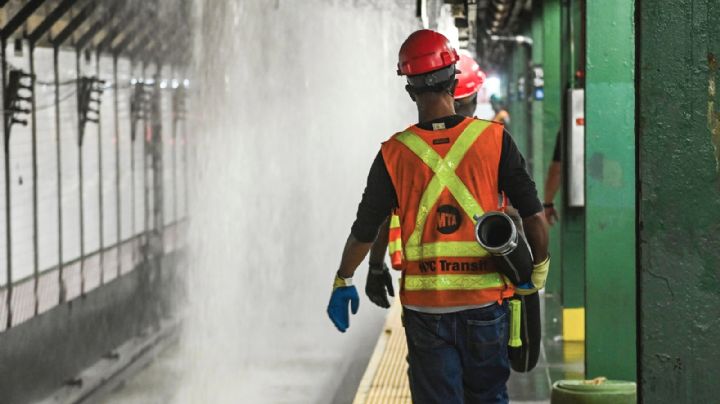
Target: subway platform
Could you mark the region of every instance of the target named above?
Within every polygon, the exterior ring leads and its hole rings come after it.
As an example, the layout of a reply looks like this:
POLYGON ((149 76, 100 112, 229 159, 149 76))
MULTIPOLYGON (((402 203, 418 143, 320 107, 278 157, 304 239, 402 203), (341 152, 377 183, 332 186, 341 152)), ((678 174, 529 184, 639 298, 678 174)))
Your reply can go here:
MULTIPOLYGON (((383 141, 418 120, 418 108, 406 91, 407 78, 397 76, 398 50, 411 33, 424 28, 444 34, 452 48, 476 62, 476 91, 465 115, 504 123, 535 185, 549 229, 551 266, 543 296, 543 340, 540 364, 529 374, 512 373, 508 389, 513 403, 548 403, 555 381, 608 378, 636 386, 637 402, 651 404, 716 403, 720 394, 720 322, 720 90, 720 0, 0 0, 0 139, 0 404, 48 403, 173 404, 299 403, 331 404, 408 402, 404 338, 397 305, 389 312, 373 305, 363 292, 369 265, 363 262, 353 280, 362 302, 346 333, 338 333, 326 313, 338 264, 374 159, 383 141)), ((469 222, 475 217, 466 212, 455 216, 469 222)))

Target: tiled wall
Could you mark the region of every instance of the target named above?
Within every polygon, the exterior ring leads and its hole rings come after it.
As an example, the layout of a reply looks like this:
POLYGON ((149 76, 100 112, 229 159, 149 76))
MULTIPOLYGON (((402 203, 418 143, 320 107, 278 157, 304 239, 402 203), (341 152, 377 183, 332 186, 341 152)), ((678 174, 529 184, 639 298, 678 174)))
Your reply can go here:
MULTIPOLYGON (((57 136, 53 49, 38 48, 34 50, 36 81, 36 91, 37 243, 34 242, 32 126, 13 125, 9 144, 12 281, 15 285, 13 296, 13 325, 35 313, 35 301, 39 304, 38 312, 48 309, 60 300, 58 265, 62 262, 67 301, 80 294, 83 278, 85 292, 118 275, 118 258, 129 257, 126 261, 137 260, 139 244, 132 238, 143 233, 145 226, 145 204, 144 169, 147 169, 148 189, 153 189, 149 155, 145 168, 143 146, 150 147, 148 131, 138 122, 136 142, 131 142, 130 100, 135 80, 154 78, 157 67, 119 59, 117 65, 118 83, 113 82, 113 58, 109 55, 80 57, 78 66, 75 52, 69 49, 59 52, 59 142, 57 136), (87 123, 81 154, 78 146, 77 79, 79 70, 81 76, 97 76, 107 82, 100 104, 100 123, 87 123), (83 164, 83 196, 79 194, 79 158, 83 164), (126 242, 121 248, 107 248, 118 245, 118 223, 121 239, 126 242), (82 250, 80 235, 82 206, 84 239, 82 250), (36 268, 39 273, 36 295, 34 273, 36 268), (101 242, 106 251, 100 256, 101 242), (62 189, 59 195, 58 171, 62 189), (58 226, 60 218, 62 222, 61 235, 58 226), (35 251, 39 262, 35 268, 35 251), (86 256, 80 261, 81 249, 86 256), (62 254, 58 245, 61 236, 62 254), (131 169, 133 155, 135 170, 131 169), (117 184, 119 166, 119 195, 117 184)), ((165 66, 160 73, 163 149, 164 222, 171 225, 186 216, 184 167, 186 154, 183 149, 187 143, 184 120, 173 121, 173 79, 178 79, 181 87, 184 79, 177 70, 165 66)), ((7 288, 6 207, 5 154, 0 157, 0 230, 0 289, 7 288)), ((8 68, 20 68, 29 73, 29 49, 26 43, 22 52, 16 52, 12 43, 6 49, 8 68)), ((0 290, 0 331, 6 327, 7 308, 4 290, 0 290)), ((125 271, 133 268, 132 261, 122 265, 125 271)), ((150 227, 153 219, 151 210, 148 215, 150 227)), ((151 191, 148 206, 153 207, 151 191)))

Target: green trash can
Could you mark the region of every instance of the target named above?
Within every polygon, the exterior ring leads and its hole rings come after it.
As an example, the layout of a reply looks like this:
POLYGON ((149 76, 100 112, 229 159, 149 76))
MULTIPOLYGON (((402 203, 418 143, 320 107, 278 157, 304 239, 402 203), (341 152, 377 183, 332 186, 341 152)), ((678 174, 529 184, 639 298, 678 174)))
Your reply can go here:
POLYGON ((574 380, 559 380, 553 384, 551 399, 551 404, 635 404, 637 401, 637 388, 634 382, 611 380, 597 379, 592 381, 574 380))

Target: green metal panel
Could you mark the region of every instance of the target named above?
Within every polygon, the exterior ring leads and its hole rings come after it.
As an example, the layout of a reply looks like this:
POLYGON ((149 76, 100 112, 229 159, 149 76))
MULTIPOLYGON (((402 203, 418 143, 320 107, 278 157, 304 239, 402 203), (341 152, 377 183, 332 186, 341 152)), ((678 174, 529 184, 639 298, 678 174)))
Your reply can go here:
MULTIPOLYGON (((543 166, 546 171, 552 160, 556 134, 561 123, 561 11, 560 0, 545 0, 543 4, 543 44, 544 89, 545 91, 543 105, 543 166)), ((560 232, 562 224, 558 223, 550 229, 550 253, 553 258, 546 286, 546 293, 559 293, 561 288, 562 261, 560 232)), ((562 195, 557 195, 556 200, 557 207, 561 207, 562 195)), ((541 191, 545 183, 538 182, 538 187, 541 191)))
MULTIPOLYGON (((566 308, 584 307, 585 289, 585 211, 581 208, 566 208, 563 213, 562 236, 562 243, 563 247, 562 254, 563 269, 562 276, 562 305, 566 308)), ((566 82, 563 89, 579 87, 575 80, 575 73, 580 65, 579 59, 581 55, 581 9, 579 0, 565 2, 563 15, 566 35, 564 45, 568 49, 563 56, 568 59, 564 62, 566 82)), ((563 103, 565 109, 567 103, 563 103)), ((563 126, 568 124, 564 121, 563 126)))
POLYGON ((587 1, 587 76, 585 100, 586 106, 586 310, 586 373, 588 377, 605 376, 618 379, 636 380, 636 310, 635 287, 636 283, 635 228, 635 67, 634 0, 629 0, 587 1))
POLYGON ((585 301, 585 260, 586 256, 585 251, 585 211, 580 208, 566 208, 563 213, 562 243, 563 247, 562 256, 563 267, 562 278, 562 304, 564 308, 573 308, 584 307, 585 301))
MULTIPOLYGON (((538 188, 542 188, 545 181, 545 175, 547 168, 544 162, 543 104, 543 101, 536 100, 534 97, 531 103, 532 113, 531 131, 532 147, 532 154, 531 158, 532 174, 538 188)), ((533 41, 532 56, 532 61, 533 65, 543 65, 543 28, 542 9, 539 3, 534 6, 530 30, 533 41)), ((530 89, 535 88, 531 84, 530 89)))
POLYGON ((639 202, 640 323, 639 328, 641 394, 645 403, 717 403, 720 396, 719 370, 720 312, 720 143, 720 3, 716 0, 655 0, 642 2, 639 11, 639 120, 638 130, 640 187, 639 202))

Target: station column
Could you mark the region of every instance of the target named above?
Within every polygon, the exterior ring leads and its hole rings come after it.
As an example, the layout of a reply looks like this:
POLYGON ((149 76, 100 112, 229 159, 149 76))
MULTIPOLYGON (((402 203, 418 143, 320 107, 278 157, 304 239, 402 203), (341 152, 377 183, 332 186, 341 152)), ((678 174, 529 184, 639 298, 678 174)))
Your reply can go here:
POLYGON ((587 38, 585 111, 586 131, 585 141, 586 273, 586 374, 589 378, 600 376, 616 379, 636 380, 636 238, 635 191, 636 187, 635 160, 635 2, 631 0, 608 0, 604 1, 588 1, 586 8, 587 38))
POLYGON ((716 0, 653 0, 639 4, 638 70, 638 136, 639 180, 638 201, 640 322, 638 330, 640 395, 645 403, 702 403, 719 402, 720 384, 717 380, 720 355, 717 343, 720 339, 720 218, 720 54, 720 3, 716 0))
MULTIPOLYGON (((543 3, 543 43, 544 93, 542 125, 543 123, 543 151, 542 167, 545 171, 551 163, 555 144, 556 134, 561 124, 561 54, 561 9, 560 0, 548 0, 543 3)), ((553 258, 552 263, 552 268, 549 274, 547 284, 547 291, 554 294, 559 293, 561 289, 562 259, 560 239, 560 222, 550 229, 550 253, 553 258)), ((558 209, 562 206, 562 195, 556 197, 558 209)), ((544 182, 537 181, 538 189, 543 189, 544 182)))

